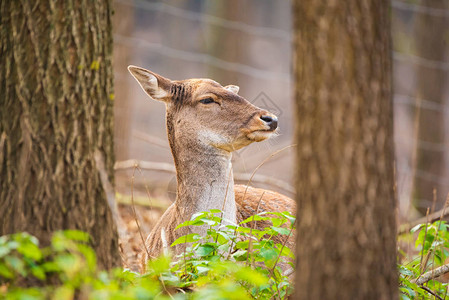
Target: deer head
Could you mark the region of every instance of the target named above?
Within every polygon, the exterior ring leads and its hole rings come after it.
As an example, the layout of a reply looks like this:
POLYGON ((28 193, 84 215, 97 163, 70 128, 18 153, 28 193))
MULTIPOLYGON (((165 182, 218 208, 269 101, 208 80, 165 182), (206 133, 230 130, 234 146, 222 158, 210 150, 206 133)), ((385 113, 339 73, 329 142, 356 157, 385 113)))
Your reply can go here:
POLYGON ((182 146, 205 151, 211 147, 229 152, 237 150, 254 142, 259 142, 271 137, 275 133, 278 121, 276 116, 253 105, 245 99, 238 95, 239 87, 234 85, 222 86, 218 83, 209 79, 190 79, 178 81, 173 81, 143 68, 129 65, 128 69, 146 93, 153 99, 164 102, 167 110, 167 128, 170 145, 173 152, 179 142, 182 146))

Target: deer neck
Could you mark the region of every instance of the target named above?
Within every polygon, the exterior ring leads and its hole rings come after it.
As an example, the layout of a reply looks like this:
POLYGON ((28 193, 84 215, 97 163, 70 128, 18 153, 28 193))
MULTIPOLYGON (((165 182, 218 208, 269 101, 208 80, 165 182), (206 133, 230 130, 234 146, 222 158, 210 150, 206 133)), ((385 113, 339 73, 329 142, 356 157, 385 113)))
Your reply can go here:
POLYGON ((177 173, 177 195, 175 203, 175 207, 185 220, 190 219, 191 215, 197 212, 206 211, 213 209, 219 209, 223 211, 223 218, 234 223, 236 222, 236 205, 234 195, 234 184, 230 152, 197 142, 186 145, 179 145, 172 135, 170 139, 170 146, 171 146, 177 173))

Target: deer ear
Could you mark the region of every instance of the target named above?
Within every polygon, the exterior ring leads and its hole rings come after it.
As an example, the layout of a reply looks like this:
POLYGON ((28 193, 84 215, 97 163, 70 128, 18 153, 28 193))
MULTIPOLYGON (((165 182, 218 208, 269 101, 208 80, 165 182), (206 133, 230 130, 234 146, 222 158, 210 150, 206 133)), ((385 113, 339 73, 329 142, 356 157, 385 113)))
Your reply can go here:
POLYGON ((143 68, 138 67, 130 65, 128 69, 131 74, 138 82, 144 91, 152 98, 156 100, 167 102, 170 99, 168 98, 171 85, 171 81, 170 80, 150 71, 143 68))
POLYGON ((236 94, 238 94, 239 88, 239 86, 233 85, 228 85, 224 87, 226 89, 236 94))

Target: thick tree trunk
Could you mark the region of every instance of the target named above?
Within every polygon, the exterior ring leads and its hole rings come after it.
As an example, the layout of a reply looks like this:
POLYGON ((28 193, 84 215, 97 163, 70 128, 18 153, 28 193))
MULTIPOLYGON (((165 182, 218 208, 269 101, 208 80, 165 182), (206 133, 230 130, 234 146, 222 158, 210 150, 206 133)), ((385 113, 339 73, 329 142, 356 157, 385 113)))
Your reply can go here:
POLYGON ((61 229, 78 229, 86 231, 92 235, 92 244, 97 253, 99 265, 105 269, 120 264, 116 230, 101 182, 93 154, 98 151, 103 155, 109 179, 113 180, 113 92, 111 58, 112 46, 111 23, 111 5, 109 1, 61 1, 51 0, 25 1, 0 1, 1 52, 0 64, 0 234, 27 231, 37 236, 44 243, 48 242, 51 232, 61 229))
POLYGON ((396 262, 396 233, 393 164, 390 33, 389 5, 387 0, 359 0, 341 1, 295 0, 294 4, 295 22, 295 44, 296 108, 297 168, 297 246, 296 299, 397 299, 398 293, 396 262))

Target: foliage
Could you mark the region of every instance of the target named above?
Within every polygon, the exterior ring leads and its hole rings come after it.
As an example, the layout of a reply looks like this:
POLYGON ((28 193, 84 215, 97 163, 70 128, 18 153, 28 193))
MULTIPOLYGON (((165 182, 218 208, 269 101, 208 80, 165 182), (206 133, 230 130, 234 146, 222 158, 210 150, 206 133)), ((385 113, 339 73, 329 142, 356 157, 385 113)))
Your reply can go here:
POLYGON ((287 276, 283 275, 280 266, 289 266, 294 258, 291 249, 272 240, 275 235, 289 236, 294 227, 294 217, 287 213, 261 213, 244 221, 239 225, 231 224, 220 217, 221 211, 213 210, 195 214, 191 220, 177 226, 207 226, 207 233, 204 237, 194 233, 182 237, 175 241, 172 245, 184 246, 186 251, 173 259, 167 254, 149 262, 147 273, 142 275, 129 270, 115 269, 108 272, 97 270, 95 253, 88 245, 89 237, 86 233, 72 230, 61 231, 54 234, 48 247, 39 247, 38 239, 26 233, 20 233, 0 237, 0 299, 100 299, 273 299, 285 299, 293 290, 287 276), (255 220, 272 222, 265 230, 256 230, 244 225, 255 220))
POLYGON ((421 277, 423 273, 443 265, 449 256, 449 230, 448 232, 449 225, 444 221, 438 221, 431 224, 420 224, 411 229, 411 234, 417 234, 415 245, 418 254, 409 261, 399 265, 400 283, 400 291, 401 299, 435 299, 437 298, 433 293, 444 298, 447 293, 448 287, 448 283, 443 283, 437 280, 433 279, 427 282, 424 287, 417 284, 415 280, 421 277))

